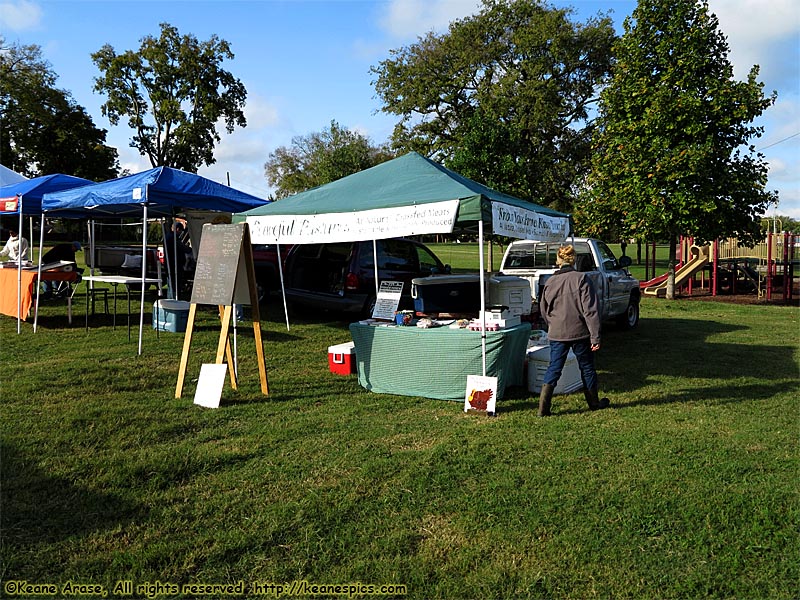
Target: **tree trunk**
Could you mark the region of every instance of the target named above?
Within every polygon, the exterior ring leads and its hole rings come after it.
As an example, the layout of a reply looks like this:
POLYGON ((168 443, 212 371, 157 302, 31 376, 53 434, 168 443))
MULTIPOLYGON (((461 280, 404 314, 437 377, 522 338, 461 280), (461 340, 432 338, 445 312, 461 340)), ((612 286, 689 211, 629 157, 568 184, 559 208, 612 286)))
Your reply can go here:
POLYGON ((666 298, 670 300, 675 300, 675 275, 676 253, 677 247, 676 240, 676 236, 672 235, 670 239, 669 252, 669 260, 668 275, 666 291, 666 298))

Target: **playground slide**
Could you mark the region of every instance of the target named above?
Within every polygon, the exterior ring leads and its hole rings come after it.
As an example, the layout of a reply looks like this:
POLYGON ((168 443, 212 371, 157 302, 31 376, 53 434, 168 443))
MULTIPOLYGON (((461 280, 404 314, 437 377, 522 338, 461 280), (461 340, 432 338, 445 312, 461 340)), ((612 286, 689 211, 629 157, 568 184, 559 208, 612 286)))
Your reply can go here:
POLYGON ((655 277, 649 280, 645 281, 641 281, 639 285, 640 289, 644 289, 648 287, 655 286, 665 281, 669 274, 665 273, 655 277))
MULTIPOLYGON (((701 252, 681 267, 675 272, 675 287, 678 288, 688 281, 696 272, 700 270, 708 264, 709 258, 708 254, 701 252)), ((646 295, 652 295, 662 297, 666 295, 667 277, 664 277, 663 281, 657 284, 646 287, 643 290, 646 295)))

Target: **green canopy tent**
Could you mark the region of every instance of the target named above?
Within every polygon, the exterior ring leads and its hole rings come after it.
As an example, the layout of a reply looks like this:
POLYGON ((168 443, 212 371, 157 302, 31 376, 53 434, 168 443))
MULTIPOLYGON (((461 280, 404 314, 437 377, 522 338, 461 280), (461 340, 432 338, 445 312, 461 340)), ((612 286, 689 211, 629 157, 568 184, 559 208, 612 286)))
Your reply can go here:
POLYGON ((448 233, 458 230, 478 230, 481 225, 490 225, 493 233, 522 239, 535 237, 555 241, 565 240, 569 227, 569 215, 496 191, 460 175, 417 153, 413 152, 368 169, 267 205, 240 213, 235 219, 248 222, 254 243, 316 243, 336 241, 355 241, 435 233, 448 233))
MULTIPOLYGON (((502 193, 464 177, 417 153, 412 152, 387 162, 282 200, 235 215, 234 220, 248 222, 253 243, 292 244, 372 240, 406 236, 464 231, 477 231, 481 250, 486 225, 493 234, 516 238, 563 241, 569 233, 571 221, 569 215, 502 193)), ((483 252, 480 252, 481 308, 485 308, 483 252)))

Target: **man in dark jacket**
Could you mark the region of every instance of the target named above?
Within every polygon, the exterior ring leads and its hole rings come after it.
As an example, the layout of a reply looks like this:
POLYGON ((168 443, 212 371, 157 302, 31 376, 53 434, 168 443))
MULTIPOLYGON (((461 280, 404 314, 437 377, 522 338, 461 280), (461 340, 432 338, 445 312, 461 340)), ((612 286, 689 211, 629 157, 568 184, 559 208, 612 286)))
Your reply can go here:
POLYGON ((608 398, 598 398, 598 384, 593 352, 599 351, 601 321, 597 296, 592 283, 585 275, 574 268, 576 254, 573 246, 567 245, 559 248, 557 259, 558 270, 543 285, 540 301, 541 314, 548 327, 548 338, 550 342, 550 360, 548 368, 544 376, 539 405, 538 416, 549 416, 554 388, 560 377, 570 349, 574 352, 581 374, 586 401, 591 411, 609 407, 608 398))
POLYGON ((76 241, 69 243, 62 243, 54 246, 42 256, 41 264, 44 264, 61 261, 76 262, 75 254, 82 249, 80 242, 76 241))
MULTIPOLYGON (((80 242, 74 240, 73 242, 57 244, 42 256, 41 262, 43 265, 61 261, 76 263, 76 253, 82 249, 80 242)), ((44 298, 51 296, 59 282, 43 280, 44 298)))

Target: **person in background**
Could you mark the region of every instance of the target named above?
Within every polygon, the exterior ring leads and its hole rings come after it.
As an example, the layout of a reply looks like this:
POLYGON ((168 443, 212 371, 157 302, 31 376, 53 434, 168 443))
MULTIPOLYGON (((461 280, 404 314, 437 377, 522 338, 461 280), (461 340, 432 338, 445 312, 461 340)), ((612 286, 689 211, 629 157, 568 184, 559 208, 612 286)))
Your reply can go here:
MULTIPOLYGON (((62 261, 76 263, 76 252, 83 250, 79 241, 72 241, 74 242, 57 244, 42 256, 41 264, 45 265, 51 263, 62 261)), ((51 295, 57 282, 45 280, 43 281, 44 295, 47 296, 51 295)))
POLYGON ((61 261, 72 262, 76 262, 76 252, 83 250, 79 241, 72 241, 74 242, 57 244, 42 256, 41 264, 46 264, 61 261))
POLYGON ((173 281, 176 281, 176 298, 183 292, 189 275, 191 274, 193 255, 191 247, 183 242, 185 227, 181 222, 175 221, 170 232, 165 236, 164 243, 164 249, 169 263, 170 275, 173 281))
POLYGON ((10 229, 9 232, 9 238, 1 251, 0 249, 0 257, 7 256, 10 261, 18 262, 19 260, 26 261, 28 260, 29 245, 27 240, 25 238, 21 238, 16 230, 10 229))
POLYGON ((586 402, 591 410, 607 408, 610 401, 606 398, 599 398, 598 382, 593 353, 600 349, 600 329, 601 323, 597 295, 592 283, 585 275, 574 268, 576 256, 573 245, 559 247, 556 264, 560 267, 544 284, 540 300, 541 315, 548 326, 548 338, 550 342, 550 361, 544 377, 540 396, 538 416, 550 416, 553 391, 560 377, 570 349, 574 352, 581 374, 586 402))

